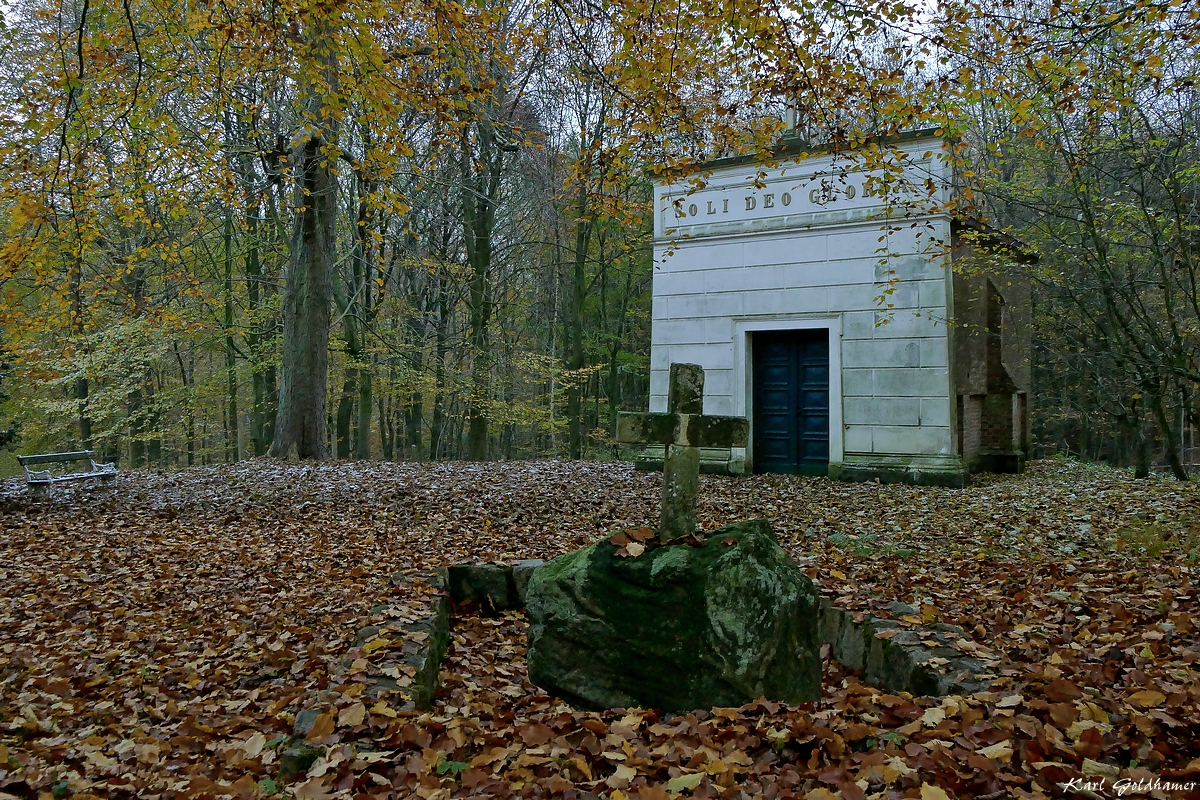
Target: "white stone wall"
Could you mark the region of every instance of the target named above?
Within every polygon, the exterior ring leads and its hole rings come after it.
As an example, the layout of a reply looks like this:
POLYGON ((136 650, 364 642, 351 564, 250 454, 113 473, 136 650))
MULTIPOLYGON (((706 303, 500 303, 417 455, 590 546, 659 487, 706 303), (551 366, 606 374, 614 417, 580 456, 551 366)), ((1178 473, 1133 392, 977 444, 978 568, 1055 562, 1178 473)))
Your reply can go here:
MULTIPOLYGON (((705 413, 750 414, 750 339, 753 331, 800 327, 829 327, 831 346, 831 461, 882 461, 898 456, 935 464, 955 455, 947 318, 950 277, 940 243, 950 239, 949 218, 940 214, 907 221, 887 238, 888 260, 884 267, 880 199, 866 197, 861 173, 853 195, 822 204, 810 202, 822 171, 831 170, 827 157, 769 171, 755 189, 752 164, 715 171, 704 191, 680 195, 681 187, 658 186, 651 362, 651 411, 665 411, 669 364, 694 362, 706 367, 705 413), (887 284, 887 269, 895 270, 895 289, 885 301, 893 307, 883 312, 877 301, 887 284), (774 194, 771 212, 778 211, 785 190, 791 197, 785 213, 763 213, 764 197, 774 194), (742 213, 722 218, 721 208, 730 206, 742 213), (745 197, 754 197, 755 217, 745 197), (683 197, 682 209, 670 201, 683 197)), ((909 145, 917 156, 930 149, 929 141, 909 145)), ((856 183, 852 172, 844 186, 856 183)))

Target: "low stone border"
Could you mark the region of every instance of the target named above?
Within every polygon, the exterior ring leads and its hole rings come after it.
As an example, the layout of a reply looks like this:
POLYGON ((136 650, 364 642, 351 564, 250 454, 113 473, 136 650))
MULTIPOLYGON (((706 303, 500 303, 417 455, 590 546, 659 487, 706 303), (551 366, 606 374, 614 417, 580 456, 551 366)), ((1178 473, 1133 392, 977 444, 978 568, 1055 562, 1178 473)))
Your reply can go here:
MULTIPOLYGON (((512 565, 481 563, 455 565, 412 575, 400 574, 393 576, 394 583, 424 581, 436 592, 428 614, 420 619, 393 619, 366 626, 357 632, 353 647, 361 649, 377 638, 396 632, 404 641, 400 649, 389 650, 368 676, 366 695, 375 701, 385 692, 395 692, 406 699, 400 710, 426 710, 432 707, 441 665, 449 644, 452 602, 473 604, 492 611, 524 609, 529 578, 544 561, 528 560, 512 565)), ((984 661, 966 655, 955 645, 968 637, 963 629, 952 625, 938 624, 908 630, 894 620, 871 617, 857 622, 853 612, 835 606, 829 598, 821 598, 817 628, 822 643, 830 646, 830 655, 847 668, 861 672, 864 682, 890 692, 906 691, 915 696, 967 695, 988 689, 992 678, 984 661)), ((324 751, 304 742, 320 711, 309 708, 297 714, 290 743, 283 750, 280 766, 283 779, 306 771, 324 751)), ((374 607, 371 613, 379 613, 389 608, 386 604, 374 607)), ((348 658, 342 667, 352 669, 353 660, 348 658)))
MULTIPOLYGON (((384 659, 377 664, 379 673, 370 676, 367 694, 372 699, 378 699, 383 692, 394 691, 408 698, 399 710, 431 709, 438 684, 440 665, 449 645, 450 633, 451 602, 444 569, 425 571, 409 575, 398 573, 392 577, 393 583, 425 582, 436 592, 427 615, 416 620, 392 619, 366 626, 357 632, 353 646, 362 647, 378 636, 396 632, 405 640, 400 649, 384 651, 384 659)), ((389 608, 385 603, 371 608, 372 613, 379 613, 389 608)))
POLYGON ((513 566, 484 563, 461 564, 438 570, 444 574, 449 593, 456 603, 473 603, 494 611, 524 609, 528 583, 533 572, 545 562, 539 559, 522 560, 513 566))
POLYGON ((968 637, 962 628, 946 624, 935 624, 919 629, 906 629, 893 619, 869 618, 857 623, 853 612, 834 606, 830 599, 822 597, 818 622, 819 635, 823 643, 830 645, 830 655, 847 668, 860 671, 866 683, 891 692, 905 691, 915 696, 969 695, 988 689, 994 676, 987 674, 987 665, 979 659, 964 655, 954 644, 968 637))
MULTIPOLYGON (((371 664, 372 672, 367 674, 365 696, 376 701, 386 692, 394 692, 404 699, 399 710, 430 710, 438 686, 440 665, 447 651, 450 637, 451 596, 448 592, 446 569, 411 574, 397 573, 391 580, 397 584, 421 581, 433 589, 433 599, 427 614, 415 620, 409 618, 385 619, 380 623, 365 626, 356 633, 353 648, 364 648, 370 641, 393 634, 404 641, 400 648, 384 650, 383 660, 371 664)), ((306 708, 296 715, 291 739, 282 751, 280 761, 280 778, 287 780, 306 771, 326 750, 304 742, 320 713, 320 709, 306 708)), ((382 613, 390 607, 387 603, 371 608, 371 614, 382 613)), ((342 669, 353 669, 354 659, 348 658, 342 662, 342 669)))

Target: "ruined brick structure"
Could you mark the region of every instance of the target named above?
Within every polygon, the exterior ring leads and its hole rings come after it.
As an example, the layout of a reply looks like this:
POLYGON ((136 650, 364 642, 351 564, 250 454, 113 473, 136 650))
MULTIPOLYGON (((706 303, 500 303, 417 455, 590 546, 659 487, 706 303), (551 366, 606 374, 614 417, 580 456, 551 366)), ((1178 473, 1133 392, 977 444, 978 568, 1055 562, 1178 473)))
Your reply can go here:
POLYGON ((955 353, 953 375, 957 397, 958 451, 970 472, 1021 472, 1029 453, 1031 369, 1031 294, 1029 278, 1022 269, 1005 268, 1006 261, 1023 258, 1017 246, 998 237, 979 237, 979 231, 970 231, 965 238, 960 228, 954 256, 953 307, 955 353))

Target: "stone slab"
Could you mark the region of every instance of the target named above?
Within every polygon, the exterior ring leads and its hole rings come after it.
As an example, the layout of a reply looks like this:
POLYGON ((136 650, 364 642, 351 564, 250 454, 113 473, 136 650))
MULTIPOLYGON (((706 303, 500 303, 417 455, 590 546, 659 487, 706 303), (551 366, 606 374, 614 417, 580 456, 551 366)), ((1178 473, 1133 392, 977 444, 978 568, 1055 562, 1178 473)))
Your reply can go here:
POLYGON ((374 700, 392 690, 405 700, 399 707, 404 710, 431 708, 438 684, 440 666, 449 645, 451 602, 447 590, 447 578, 444 570, 418 572, 412 575, 397 574, 392 581, 423 581, 438 592, 427 614, 416 621, 398 620, 386 620, 378 625, 367 626, 356 634, 356 644, 362 645, 378 634, 392 632, 404 640, 401 648, 382 651, 382 656, 374 662, 367 688, 367 696, 374 700), (392 678, 384 673, 394 670, 399 674, 400 678, 392 678))
POLYGON ((822 642, 831 646, 831 656, 849 669, 861 671, 863 682, 891 692, 905 691, 917 696, 967 695, 987 690, 991 683, 984 663, 949 645, 966 634, 955 626, 933 626, 920 630, 903 629, 893 620, 870 618, 856 623, 853 613, 833 605, 829 598, 822 598, 818 629, 822 642), (935 641, 939 646, 931 647, 924 641, 935 641))
POLYGON ((511 566, 486 563, 456 564, 447 569, 447 589, 456 603, 468 603, 478 605, 486 610, 501 611, 519 607, 511 566))
POLYGON ((519 561, 512 569, 514 587, 518 603, 521 608, 525 606, 528 584, 535 570, 542 566, 545 562, 539 558, 519 561))

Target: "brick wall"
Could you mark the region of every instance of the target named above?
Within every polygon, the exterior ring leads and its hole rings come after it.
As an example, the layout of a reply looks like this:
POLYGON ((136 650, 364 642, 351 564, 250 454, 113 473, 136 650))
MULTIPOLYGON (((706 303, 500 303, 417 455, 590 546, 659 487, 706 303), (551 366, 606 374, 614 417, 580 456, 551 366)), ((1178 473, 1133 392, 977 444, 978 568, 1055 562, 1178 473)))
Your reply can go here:
POLYGON ((1013 449, 1014 434, 1013 423, 1013 396, 1009 394, 991 394, 983 396, 981 428, 981 446, 982 450, 1009 451, 1013 449))
POLYGON ((983 395, 959 395, 959 406, 958 410, 960 455, 969 462, 978 455, 981 448, 981 431, 983 400, 983 395))

